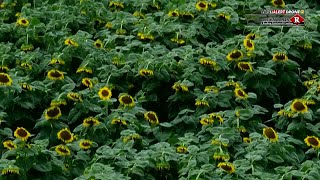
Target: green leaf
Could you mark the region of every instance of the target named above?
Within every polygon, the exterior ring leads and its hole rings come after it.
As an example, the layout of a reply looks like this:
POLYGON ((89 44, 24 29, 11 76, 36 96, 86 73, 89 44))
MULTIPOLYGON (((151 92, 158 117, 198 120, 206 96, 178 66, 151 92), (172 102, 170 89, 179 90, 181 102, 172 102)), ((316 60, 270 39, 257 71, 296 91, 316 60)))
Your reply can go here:
POLYGON ((168 127, 168 128, 173 126, 173 125, 167 122, 162 122, 164 123, 160 123, 160 126, 167 127, 168 127))
POLYGON ((51 162, 44 162, 46 163, 36 164, 34 165, 33 168, 41 172, 50 172, 52 170, 52 166, 51 162))
POLYGON ((284 162, 283 158, 282 158, 278 155, 271 155, 266 158, 274 162, 279 163, 280 163, 284 162))

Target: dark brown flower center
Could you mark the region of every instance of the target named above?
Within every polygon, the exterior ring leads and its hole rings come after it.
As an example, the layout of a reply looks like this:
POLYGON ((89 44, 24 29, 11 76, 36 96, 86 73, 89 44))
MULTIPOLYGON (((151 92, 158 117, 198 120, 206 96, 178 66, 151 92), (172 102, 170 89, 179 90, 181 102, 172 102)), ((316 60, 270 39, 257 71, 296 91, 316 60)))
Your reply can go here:
POLYGON ((269 128, 268 127, 265 131, 265 135, 270 139, 275 139, 276 137, 276 136, 273 130, 269 128))
POLYGON ((18 129, 17 134, 21 137, 26 137, 28 135, 26 131, 23 129, 18 129))
POLYGON ((23 19, 21 22, 24 24, 28 23, 26 21, 26 20, 23 19))
POLYGON ((101 47, 101 43, 96 43, 96 45, 95 43, 96 47, 100 48, 101 47))
POLYGON ((283 3, 283 0, 275 0, 274 3, 274 4, 279 6, 283 5, 284 1, 283 3))
POLYGON ((177 16, 178 14, 176 12, 172 12, 172 16, 177 16))
POLYGON ((231 58, 236 59, 241 57, 241 52, 239 51, 234 51, 236 52, 232 52, 230 56, 231 58))
POLYGON ((254 46, 253 45, 250 40, 248 40, 246 45, 250 48, 254 46))
POLYGON ((242 90, 237 90, 237 94, 242 97, 244 97, 245 96, 242 90))
POLYGON ((151 113, 148 113, 147 116, 148 117, 150 121, 155 122, 157 121, 157 116, 156 118, 155 114, 151 113))
POLYGON ((61 139, 65 140, 69 140, 73 137, 72 136, 69 132, 64 130, 64 132, 63 130, 60 134, 61 139))
POLYGON ((0 82, 2 83, 6 83, 10 82, 10 80, 8 76, 8 75, 1 73, 0 76, 0 82))
POLYGON ((101 95, 105 97, 109 96, 109 91, 107 90, 102 90, 101 94, 103 94, 101 95))
POLYGON ((311 145, 315 146, 318 146, 319 144, 318 140, 316 138, 310 137, 309 139, 308 137, 308 141, 311 145))
POLYGON ((59 147, 58 150, 59 151, 62 153, 66 154, 69 153, 66 148, 62 147, 59 147))
POLYGON ((10 143, 7 144, 8 147, 13 148, 14 148, 14 144, 10 142, 10 143))
POLYGON ((221 19, 226 20, 226 16, 222 14, 220 14, 219 17, 221 19))
POLYGON ((241 63, 240 62, 240 67, 246 70, 249 70, 250 68, 249 64, 241 63))
POLYGON ((82 142, 82 146, 86 147, 90 147, 90 143, 88 142, 82 142))
POLYGON ((199 5, 199 7, 204 8, 206 8, 206 4, 202 2, 200 2, 199 5))
POLYGON ((130 96, 123 96, 121 99, 124 104, 129 104, 133 103, 133 102, 130 96))
POLYGON ((52 71, 51 73, 50 71, 50 76, 55 78, 59 78, 63 76, 62 75, 60 72, 56 71, 52 71))
POLYGON ((220 167, 226 171, 231 172, 232 171, 232 167, 228 165, 223 165, 220 167))
POLYGON ((57 107, 53 107, 55 108, 50 109, 47 111, 47 115, 50 117, 54 117, 58 115, 60 112, 58 108, 57 107))
POLYGON ((257 35, 253 34, 249 36, 249 39, 254 40, 256 36, 257 35))
POLYGON ((293 106, 295 110, 296 109, 297 111, 301 111, 305 110, 305 108, 304 104, 298 101, 299 102, 295 102, 293 106))
POLYGON ((283 54, 278 54, 274 57, 278 60, 285 60, 285 55, 283 54))

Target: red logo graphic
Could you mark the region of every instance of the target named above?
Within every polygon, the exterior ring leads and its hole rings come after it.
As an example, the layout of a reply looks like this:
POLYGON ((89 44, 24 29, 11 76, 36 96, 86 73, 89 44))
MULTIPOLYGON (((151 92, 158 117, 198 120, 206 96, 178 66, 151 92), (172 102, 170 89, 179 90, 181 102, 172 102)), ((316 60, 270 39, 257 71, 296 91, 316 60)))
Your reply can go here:
POLYGON ((294 16, 290 18, 290 20, 293 24, 298 25, 304 23, 304 18, 299 14, 295 14, 294 16))

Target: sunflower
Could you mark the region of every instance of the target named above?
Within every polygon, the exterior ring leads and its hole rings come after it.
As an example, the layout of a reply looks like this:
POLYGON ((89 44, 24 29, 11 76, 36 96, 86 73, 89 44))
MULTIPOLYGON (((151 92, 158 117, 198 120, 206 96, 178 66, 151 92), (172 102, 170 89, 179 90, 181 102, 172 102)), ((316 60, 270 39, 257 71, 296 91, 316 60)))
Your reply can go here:
POLYGON ((31 44, 23 44, 20 49, 23 51, 32 51, 34 48, 35 47, 31 44))
POLYGON ((26 26, 25 27, 29 25, 29 21, 25 18, 20 18, 18 19, 17 20, 17 24, 22 26, 26 26))
POLYGON ((99 39, 97 40, 92 44, 94 44, 96 48, 102 48, 103 46, 103 42, 99 39))
POLYGON ((267 128, 263 128, 263 135, 271 142, 277 142, 278 140, 278 135, 272 127, 265 127, 267 128))
POLYGON ((303 100, 297 99, 296 99, 292 102, 290 107, 293 112, 297 112, 304 113, 308 112, 308 108, 306 104, 303 100))
POLYGON ((149 112, 144 113, 144 118, 149 122, 152 124, 159 124, 159 121, 156 113, 152 111, 147 111, 149 112))
POLYGON ((0 73, 7 73, 9 70, 10 69, 6 66, 0 66, 0 73))
POLYGON ((307 136, 304 140, 304 142, 308 145, 306 146, 311 146, 311 147, 316 149, 320 148, 320 141, 318 137, 312 136, 307 136))
POLYGON ((169 39, 173 42, 178 43, 176 44, 181 45, 185 43, 185 40, 181 39, 174 37, 176 38, 173 38, 169 39))
POLYGON ((199 63, 203 65, 211 67, 215 67, 217 64, 215 61, 208 58, 206 58, 202 57, 201 59, 200 57, 199 63))
POLYGON ((100 87, 98 94, 101 100, 109 100, 111 98, 112 94, 112 93, 111 89, 105 86, 101 88, 100 87))
POLYGON ((9 86, 13 85, 12 84, 12 79, 11 79, 10 75, 9 75, 6 73, 0 73, 0 85, 9 86))
POLYGON ((91 68, 85 67, 79 67, 76 72, 77 73, 81 73, 86 72, 84 73, 92 74, 93 72, 91 68))
POLYGON ((136 11, 133 13, 133 16, 138 17, 144 18, 145 16, 146 15, 140 12, 136 11))
POLYGON ((127 94, 122 94, 121 96, 120 94, 119 101, 121 105, 131 107, 135 106, 135 103, 133 97, 127 94))
POLYGON ((4 147, 10 150, 17 148, 16 144, 12 141, 10 140, 6 140, 8 141, 4 141, 3 144, 4 147))
POLYGON ((52 100, 50 104, 50 106, 55 106, 56 107, 68 105, 66 104, 68 103, 64 100, 52 100))
POLYGON ((173 17, 178 17, 179 16, 179 12, 176 10, 172 11, 170 11, 168 12, 168 16, 173 17))
POLYGON ((181 13, 181 16, 186 19, 193 19, 194 18, 194 14, 189 12, 185 12, 181 13))
POLYGON ((254 50, 255 46, 254 48, 254 42, 250 39, 244 39, 243 43, 245 48, 246 48, 246 50, 250 51, 254 50))
POLYGON ((209 107, 209 102, 205 100, 196 100, 195 105, 199 107, 201 107, 205 106, 209 107))
POLYGON ((252 141, 252 139, 248 137, 243 137, 243 142, 246 143, 251 143, 252 141))
POLYGON ((221 145, 225 147, 228 147, 228 144, 226 143, 224 143, 218 139, 215 139, 211 141, 211 144, 221 146, 221 145))
POLYGON ((69 38, 67 38, 64 42, 65 45, 71 46, 78 47, 78 44, 76 42, 69 38))
POLYGON ((63 128, 65 129, 61 129, 57 134, 58 139, 64 142, 65 143, 69 143, 73 141, 74 139, 74 137, 73 132, 72 134, 68 128, 63 128))
POLYGON ((206 86, 204 90, 205 93, 218 93, 219 92, 219 88, 215 86, 206 86))
POLYGON ((179 153, 187 153, 188 152, 188 148, 186 146, 182 145, 183 146, 179 146, 176 148, 176 152, 179 153))
POLYGON ((200 120, 200 124, 203 125, 209 125, 214 123, 214 120, 211 118, 205 117, 207 118, 203 118, 200 120))
POLYGON ((49 120, 53 119, 57 119, 62 115, 61 112, 60 108, 56 106, 52 106, 54 107, 49 107, 45 112, 45 119, 49 120))
POLYGON ((71 92, 70 91, 67 95, 68 98, 73 101, 78 102, 82 102, 82 99, 79 93, 71 92))
POLYGON ((196 4, 196 9, 199 11, 207 11, 208 9, 208 3, 205 1, 198 1, 196 4))
POLYGON ((14 136, 22 141, 27 141, 27 140, 31 135, 26 129, 22 127, 18 127, 14 132, 14 136))
POLYGON ((12 167, 12 165, 8 165, 10 166, 7 168, 3 168, 1 171, 1 175, 11 175, 15 174, 20 175, 20 169, 17 167, 12 167))
POLYGON ((55 151, 60 155, 63 156, 67 156, 71 154, 71 152, 69 148, 67 146, 63 145, 59 145, 55 147, 55 151))
POLYGON ((235 50, 231 51, 227 56, 227 60, 229 61, 236 60, 241 60, 243 57, 243 53, 239 50, 235 50))
POLYGON ((60 71, 55 69, 50 70, 47 74, 48 78, 51 80, 55 80, 55 81, 59 80, 63 80, 64 79, 64 75, 63 72, 60 71))
POLYGON ((139 72, 140 75, 144 77, 147 76, 153 76, 154 74, 153 70, 145 69, 141 69, 139 72))
POLYGON ((166 171, 170 170, 170 163, 168 162, 160 162, 156 163, 156 169, 159 171, 166 171))
POLYGON ((135 141, 136 140, 141 139, 141 136, 139 134, 135 133, 128 136, 126 136, 123 138, 123 142, 127 142, 131 140, 135 141))
POLYGON ((26 83, 20 83, 21 88, 26 91, 32 91, 32 86, 26 83))
POLYGON ((246 35, 245 39, 255 40, 255 39, 259 37, 258 35, 253 33, 250 33, 246 35))
POLYGON ((93 87, 93 83, 91 79, 89 78, 83 78, 82 81, 81 81, 84 86, 91 89, 93 87))
POLYGON ((253 71, 253 68, 251 62, 238 62, 237 65, 239 69, 244 71, 251 72, 253 71))
POLYGON ((66 62, 61 59, 58 59, 54 58, 50 60, 52 61, 49 62, 50 65, 64 65, 65 63, 66 62))
POLYGON ((227 21, 230 20, 231 16, 229 15, 225 15, 227 14, 220 13, 220 15, 219 13, 217 17, 220 19, 225 20, 227 21))
POLYGON ((124 35, 128 32, 127 31, 126 29, 119 28, 121 29, 117 29, 116 32, 117 35, 124 35))
POLYGON ((83 126, 86 127, 90 127, 99 125, 100 123, 97 118, 91 117, 87 117, 89 118, 85 118, 83 121, 83 126))
POLYGON ((282 7, 282 9, 285 5, 285 2, 282 0, 272 0, 272 5, 276 7, 282 7))
POLYGON ((150 40, 148 41, 154 40, 154 36, 150 34, 146 34, 139 32, 138 31, 137 37, 141 40, 150 40))
POLYGON ((231 174, 235 172, 235 168, 233 164, 229 162, 221 162, 216 166, 231 174))
POLYGON ((21 63, 20 66, 25 69, 30 70, 32 70, 32 65, 28 63, 21 63))
POLYGON ((217 161, 228 161, 230 159, 230 155, 227 153, 219 152, 215 152, 213 156, 213 158, 217 161))
POLYGON ((209 116, 209 117, 215 121, 215 120, 219 121, 220 124, 224 122, 224 120, 222 116, 218 114, 214 113, 210 113, 209 116))
POLYGON ((286 54, 279 52, 275 53, 273 56, 273 60, 275 61, 284 62, 288 60, 288 56, 286 54))
POLYGON ((293 117, 294 114, 290 111, 284 110, 283 109, 277 112, 278 116, 283 116, 291 118, 289 117, 293 117))
POLYGON ((208 5, 212 8, 216 8, 217 7, 217 3, 208 3, 208 5))
POLYGON ((92 141, 88 140, 81 140, 79 143, 80 148, 84 150, 88 150, 87 149, 91 148, 92 144, 92 141))
POLYGON ((181 83, 177 82, 176 81, 172 87, 172 90, 173 88, 176 92, 180 91, 184 92, 188 92, 189 90, 188 91, 188 86, 182 85, 181 83))
POLYGON ((112 23, 111 22, 107 22, 105 26, 107 29, 111 29, 112 27, 112 23))
POLYGON ((238 87, 239 88, 235 88, 234 93, 237 98, 243 99, 247 99, 248 97, 248 95, 245 91, 238 87))
POLYGON ((125 125, 126 127, 127 123, 125 120, 118 119, 112 119, 111 124, 116 125, 125 125))
POLYGON ((119 2, 116 2, 112 1, 110 2, 109 3, 109 7, 123 8, 124 8, 124 7, 123 3, 119 2))

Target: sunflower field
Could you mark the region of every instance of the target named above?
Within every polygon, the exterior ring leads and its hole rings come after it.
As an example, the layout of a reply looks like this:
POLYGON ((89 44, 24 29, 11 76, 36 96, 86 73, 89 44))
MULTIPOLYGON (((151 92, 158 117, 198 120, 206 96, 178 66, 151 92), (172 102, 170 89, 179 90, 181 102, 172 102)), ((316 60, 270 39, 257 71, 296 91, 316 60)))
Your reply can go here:
POLYGON ((224 179, 267 180, 319 180, 320 172, 320 2, 316 0, 115 0, 0 0, 0 180, 69 180, 212 180, 224 179), (247 12, 261 9, 305 9, 305 26, 248 26, 245 16, 247 12))

